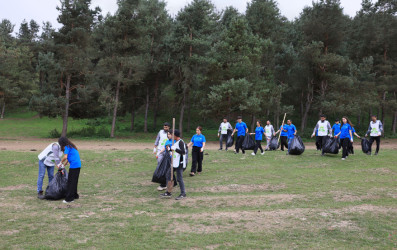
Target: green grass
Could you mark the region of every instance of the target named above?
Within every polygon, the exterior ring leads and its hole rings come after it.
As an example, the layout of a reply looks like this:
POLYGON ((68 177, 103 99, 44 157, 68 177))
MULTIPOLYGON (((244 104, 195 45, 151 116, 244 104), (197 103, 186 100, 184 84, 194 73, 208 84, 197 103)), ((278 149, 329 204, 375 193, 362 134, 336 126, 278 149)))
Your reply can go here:
MULTIPOLYGON (((80 151, 83 164, 79 182, 80 199, 70 205, 63 204, 59 201, 44 201, 36 199, 37 152, 0 151, 0 248, 83 248, 118 249, 122 248, 145 249, 184 249, 188 248, 211 249, 309 248, 320 249, 338 248, 349 249, 363 248, 392 249, 397 247, 397 227, 396 182, 397 172, 395 151, 383 149, 378 157, 368 157, 360 152, 341 162, 340 155, 321 157, 316 151, 308 150, 301 156, 287 156, 282 152, 268 152, 265 156, 235 155, 230 152, 209 151, 204 157, 203 175, 190 178, 187 170, 184 175, 188 198, 181 201, 160 199, 156 184, 150 182, 156 164, 150 150, 138 151, 80 151)), ((174 195, 179 195, 179 188, 175 189, 174 195)))

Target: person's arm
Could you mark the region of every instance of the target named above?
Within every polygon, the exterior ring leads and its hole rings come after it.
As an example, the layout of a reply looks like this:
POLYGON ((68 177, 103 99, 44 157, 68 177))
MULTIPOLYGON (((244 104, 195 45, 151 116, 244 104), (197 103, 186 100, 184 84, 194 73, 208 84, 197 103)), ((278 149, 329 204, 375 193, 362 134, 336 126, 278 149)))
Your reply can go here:
POLYGON ((354 134, 356 137, 360 139, 361 138, 355 131, 354 134))
POLYGON ((181 141, 179 141, 179 149, 175 149, 175 151, 181 155, 185 155, 186 151, 185 150, 185 144, 181 141))
POLYGON ((370 124, 366 134, 365 137, 366 137, 370 134, 371 130, 371 124, 370 124))
POLYGON ((220 135, 222 125, 222 123, 221 123, 218 130, 218 138, 220 135))
POLYGON ((61 167, 59 166, 61 162, 61 160, 59 156, 59 153, 60 149, 58 145, 54 143, 52 146, 52 150, 55 160, 55 164, 59 167, 57 168, 61 167))
POLYGON ((160 131, 157 135, 154 146, 153 153, 156 153, 157 147, 159 145, 160 137, 160 131))
POLYGON ((68 154, 64 154, 63 159, 62 157, 61 163, 65 166, 69 163, 67 159, 68 154))
POLYGON ((317 123, 313 131, 313 135, 312 133, 311 138, 313 138, 314 137, 319 126, 319 124, 317 123))
POLYGON ((350 139, 352 143, 353 141, 353 139, 352 130, 349 130, 350 138, 352 139, 350 139))
POLYGON ((206 144, 206 142, 201 143, 203 144, 202 149, 201 147, 201 152, 203 152, 206 144))
POLYGON ((281 129, 285 132, 288 132, 288 130, 284 129, 284 127, 281 129))
POLYGON ((379 121, 379 124, 380 136, 383 132, 383 125, 381 121, 379 121))
POLYGON ((332 129, 330 124, 328 121, 327 129, 328 127, 329 134, 328 134, 331 138, 332 134, 332 129))
POLYGON ((275 135, 275 131, 273 126, 271 126, 271 132, 274 137, 275 135))
POLYGON ((335 138, 340 137, 338 136, 342 133, 340 131, 336 136, 335 134, 335 138))
POLYGON ((228 122, 228 130, 233 130, 233 129, 232 125, 228 122))

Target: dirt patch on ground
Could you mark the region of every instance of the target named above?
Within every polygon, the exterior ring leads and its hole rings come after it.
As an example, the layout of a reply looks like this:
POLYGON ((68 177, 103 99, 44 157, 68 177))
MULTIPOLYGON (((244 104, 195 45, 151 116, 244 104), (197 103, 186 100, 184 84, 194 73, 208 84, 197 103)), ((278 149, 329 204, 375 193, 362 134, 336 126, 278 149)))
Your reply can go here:
POLYGON ((31 186, 24 184, 19 184, 21 185, 9 186, 8 186, 0 188, 0 191, 12 191, 19 190, 28 189, 32 189, 32 186, 31 186))
MULTIPOLYGON (((91 141, 83 140, 73 140, 78 147, 83 150, 94 150, 98 153, 102 151, 113 150, 121 150, 125 151, 136 150, 152 150, 154 141, 151 143, 134 143, 122 141, 107 141, 89 140, 91 141)), ((56 139, 27 138, 0 138, 0 150, 17 151, 39 151, 43 150, 46 146, 52 142, 56 141, 56 139)), ((397 149, 397 139, 388 139, 386 140, 382 140, 381 145, 381 149, 397 149)), ((206 149, 213 150, 217 150, 219 147, 219 142, 207 142, 206 149)), ((305 142, 306 149, 315 149, 315 145, 314 142, 305 142)))
POLYGON ((240 193, 243 192, 264 191, 278 191, 286 188, 285 184, 276 185, 264 184, 241 185, 239 184, 228 184, 230 185, 207 186, 199 188, 195 188, 191 190, 194 192, 212 192, 210 193, 217 192, 236 192, 240 193))

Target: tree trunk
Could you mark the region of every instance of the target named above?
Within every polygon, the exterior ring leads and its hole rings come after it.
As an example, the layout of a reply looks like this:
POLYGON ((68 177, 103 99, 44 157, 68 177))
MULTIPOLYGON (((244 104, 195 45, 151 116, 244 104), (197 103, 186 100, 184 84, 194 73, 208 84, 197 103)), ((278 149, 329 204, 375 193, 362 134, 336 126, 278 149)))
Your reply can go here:
POLYGON ((67 76, 66 85, 65 102, 65 107, 63 119, 63 126, 61 135, 64 137, 66 137, 67 133, 68 119, 69 108, 70 100, 70 90, 71 74, 68 74, 67 76))
POLYGON ((191 115, 190 110, 191 112, 189 97, 186 102, 187 104, 187 113, 188 111, 187 116, 188 116, 187 119, 188 117, 187 122, 187 131, 189 134, 190 130, 190 124, 191 126, 190 121, 190 113, 191 115))
POLYGON ((135 101, 132 102, 131 113, 131 123, 130 127, 131 133, 134 129, 134 125, 135 115, 135 107, 134 103, 135 101))
POLYGON ((252 115, 251 128, 250 130, 252 134, 255 130, 255 126, 256 128, 255 121, 255 115, 252 115))
POLYGON ((393 117, 392 130, 393 134, 396 134, 397 117, 397 109, 394 113, 393 117))
POLYGON ((385 123, 385 107, 386 95, 386 91, 384 91, 383 94, 381 109, 381 120, 384 125, 385 123))
POLYGON ((3 104, 1 110, 1 114, 0 119, 4 119, 5 107, 5 101, 3 101, 3 104))
POLYGON ((148 132, 147 127, 147 122, 148 124, 147 120, 149 107, 149 88, 147 85, 146 90, 146 102, 145 111, 144 126, 144 132, 146 133, 148 132))
POLYGON ((183 94, 183 99, 181 105, 180 115, 179 126, 179 130, 182 138, 183 130, 183 120, 184 116, 185 102, 186 96, 186 92, 184 89, 183 94))
POLYGON ((117 114, 119 99, 119 93, 121 82, 119 79, 116 86, 116 91, 114 107, 113 112, 112 124, 110 137, 113 138, 114 138, 114 136, 117 114))
POLYGON ((159 79, 159 75, 158 73, 156 79, 155 83, 155 87, 154 102, 154 106, 153 123, 153 130, 156 131, 157 127, 157 117, 159 102, 159 95, 158 91, 159 79))
POLYGON ((359 112, 357 119, 357 126, 361 126, 361 112, 359 112))
POLYGON ((308 81, 308 92, 306 97, 306 101, 305 108, 301 123, 301 132, 304 132, 306 125, 307 120, 309 111, 310 111, 311 105, 313 101, 313 81, 312 79, 309 83, 308 81))

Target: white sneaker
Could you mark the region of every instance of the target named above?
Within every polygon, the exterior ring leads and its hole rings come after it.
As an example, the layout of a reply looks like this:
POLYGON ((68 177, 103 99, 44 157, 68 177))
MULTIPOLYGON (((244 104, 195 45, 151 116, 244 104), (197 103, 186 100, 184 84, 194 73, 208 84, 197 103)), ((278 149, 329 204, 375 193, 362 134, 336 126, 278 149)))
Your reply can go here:
POLYGON ((343 160, 345 160, 345 158, 340 159, 343 160))
POLYGON ((266 152, 262 152, 261 155, 264 155, 265 153, 266 152))
POLYGON ((65 204, 70 203, 75 202, 73 201, 69 201, 63 200, 63 203, 67 203, 65 204))
POLYGON ((253 152, 252 151, 251 155, 255 156, 255 153, 253 152))
POLYGON ((161 186, 157 187, 158 192, 159 191, 162 191, 167 189, 167 187, 164 187, 161 186))

